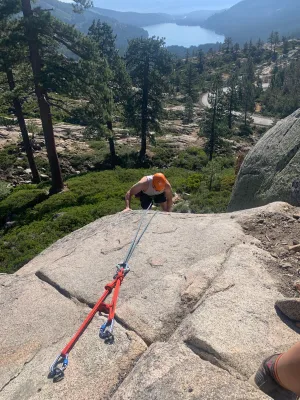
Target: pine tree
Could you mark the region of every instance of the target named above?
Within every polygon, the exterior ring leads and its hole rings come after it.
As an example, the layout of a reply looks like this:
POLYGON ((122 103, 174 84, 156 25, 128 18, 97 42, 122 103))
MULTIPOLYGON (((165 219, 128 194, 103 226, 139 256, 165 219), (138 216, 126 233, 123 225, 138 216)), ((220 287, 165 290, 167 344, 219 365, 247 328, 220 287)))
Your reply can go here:
POLYGON ((203 51, 203 50, 200 49, 198 52, 197 59, 197 69, 200 76, 204 71, 205 65, 205 55, 203 51))
POLYGON ((225 93, 226 110, 228 123, 228 128, 232 130, 234 118, 234 111, 237 110, 238 106, 238 75, 236 71, 233 71, 227 83, 227 89, 225 93))
POLYGON ((255 66, 252 57, 248 57, 247 61, 246 62, 243 67, 243 71, 242 72, 246 74, 247 78, 250 82, 254 83, 255 79, 255 66))
POLYGON ((18 32, 21 29, 19 20, 11 19, 11 16, 19 10, 17 2, 11 1, 13 2, 2 1, 0 8, 0 71, 5 73, 12 103, 14 107, 14 112, 17 118, 21 133, 25 150, 32 175, 32 183, 40 183, 40 178, 34 158, 33 151, 29 137, 27 128, 22 109, 22 103, 20 97, 20 88, 16 87, 14 72, 15 68, 26 60, 26 54, 24 41, 18 32))
POLYGON ((119 55, 115 44, 116 36, 113 35, 112 27, 105 23, 101 23, 99 19, 98 21, 93 21, 92 25, 89 29, 88 35, 96 42, 101 56, 105 58, 107 61, 111 71, 111 77, 109 85, 110 89, 110 95, 108 101, 108 109, 106 125, 108 130, 108 138, 109 143, 112 167, 116 162, 116 154, 113 127, 113 115, 116 104, 124 104, 129 95, 130 85, 130 78, 126 70, 126 67, 124 62, 119 55))
POLYGON ((226 53, 229 53, 231 51, 232 47, 232 38, 230 37, 225 37, 224 43, 223 47, 224 47, 226 53))
POLYGON ((222 78, 220 74, 216 74, 213 79, 210 92, 210 100, 211 107, 205 111, 205 115, 204 120, 202 125, 202 129, 205 136, 209 138, 206 147, 206 151, 208 154, 210 162, 212 160, 217 147, 220 143, 222 134, 224 117, 223 98, 224 93, 223 90, 223 83, 222 78))
POLYGON ((284 55, 288 54, 289 50, 289 42, 287 38, 288 37, 283 36, 282 38, 283 46, 283 54, 286 54, 284 55))
POLYGON ((47 98, 47 92, 41 80, 43 66, 43 62, 41 56, 40 48, 42 44, 39 37, 39 30, 43 29, 49 21, 50 14, 46 13, 40 14, 40 18, 36 18, 31 7, 30 0, 21 0, 22 10, 24 17, 24 25, 25 33, 28 44, 34 81, 35 92, 38 102, 45 140, 46 148, 51 171, 52 182, 51 193, 56 193, 61 191, 64 186, 62 178, 61 171, 56 150, 53 128, 51 110, 47 98))
POLYGON ((189 52, 188 48, 186 51, 185 63, 188 64, 190 60, 189 52))
POLYGON ((271 47, 271 51, 273 51, 274 42, 275 40, 275 36, 274 31, 272 31, 269 38, 268 39, 269 44, 270 42, 271 47))
POLYGON ((246 57, 247 55, 248 57, 249 51, 249 46, 248 42, 245 42, 244 44, 243 51, 246 57))
POLYGON ((184 72, 183 83, 183 90, 187 97, 191 97, 193 101, 197 101, 198 97, 198 92, 197 88, 198 80, 198 76, 195 65, 192 63, 188 63, 185 68, 184 72))
POLYGON ((276 54, 276 49, 280 42, 279 32, 278 34, 277 30, 275 33, 274 31, 274 57, 276 54))
POLYGON ((246 127, 248 124, 248 115, 250 111, 253 111, 254 107, 254 102, 255 92, 253 83, 249 77, 246 72, 243 72, 240 82, 239 91, 240 89, 240 99, 243 111, 244 117, 244 126, 246 127))
POLYGON ((239 43, 235 43, 234 47, 233 48, 235 54, 236 54, 240 51, 240 47, 239 43))
POLYGON ((264 43, 261 39, 262 38, 259 38, 256 45, 258 50, 260 50, 258 51, 262 50, 264 43))
POLYGON ((146 154, 146 140, 150 126, 159 131, 159 124, 158 122, 162 115, 162 97, 168 86, 166 77, 172 72, 172 64, 170 55, 164 46, 164 41, 161 39, 150 38, 148 39, 140 38, 130 41, 126 55, 127 67, 135 88, 132 94, 128 99, 126 111, 126 118, 129 125, 135 127, 136 130, 141 133, 141 140, 140 159, 143 160, 146 154))
POLYGON ((193 121, 194 113, 194 106, 192 98, 189 96, 186 98, 184 115, 183 122, 189 124, 187 123, 191 123, 193 121))

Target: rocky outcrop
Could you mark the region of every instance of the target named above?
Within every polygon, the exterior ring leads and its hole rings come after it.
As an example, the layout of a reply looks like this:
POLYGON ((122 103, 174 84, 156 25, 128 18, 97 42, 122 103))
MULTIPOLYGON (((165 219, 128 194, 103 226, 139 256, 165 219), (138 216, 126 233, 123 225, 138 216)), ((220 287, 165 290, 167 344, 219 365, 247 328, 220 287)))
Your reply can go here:
POLYGON ((239 172, 236 183, 234 187, 228 211, 232 211, 261 206, 276 201, 285 201, 296 206, 300 206, 300 109, 291 115, 278 123, 264 135, 252 150, 248 154, 239 172))
POLYGON ((130 262, 131 271, 123 282, 118 303, 114 344, 108 345, 98 338, 98 330, 104 317, 97 315, 71 352, 64 380, 54 384, 47 376, 49 366, 76 331, 92 305, 99 299, 106 283, 111 281, 116 263, 123 260, 141 216, 140 212, 123 213, 100 219, 57 242, 13 275, 0 275, 1 348, 0 379, 0 399, 45 400, 58 398, 99 400, 194 399, 212 400, 225 399, 261 400, 269 398, 248 384, 247 380, 266 355, 285 350, 298 341, 299 337, 293 324, 287 325, 276 312, 275 303, 285 297, 280 293, 277 277, 270 274, 269 264, 275 261, 268 252, 260 248, 260 242, 250 235, 246 235, 241 227, 247 219, 259 212, 278 213, 293 215, 296 210, 284 203, 276 203, 266 207, 232 214, 200 215, 157 213, 130 262))

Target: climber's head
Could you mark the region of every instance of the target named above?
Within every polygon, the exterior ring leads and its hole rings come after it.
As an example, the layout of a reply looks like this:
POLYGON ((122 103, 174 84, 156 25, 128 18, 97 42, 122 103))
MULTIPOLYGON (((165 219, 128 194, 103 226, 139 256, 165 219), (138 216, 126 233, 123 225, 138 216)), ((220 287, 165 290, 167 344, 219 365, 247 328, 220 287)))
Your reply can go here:
POLYGON ((163 191, 165 188, 167 180, 163 173, 155 173, 157 174, 153 175, 153 180, 152 184, 155 190, 159 192, 163 191))

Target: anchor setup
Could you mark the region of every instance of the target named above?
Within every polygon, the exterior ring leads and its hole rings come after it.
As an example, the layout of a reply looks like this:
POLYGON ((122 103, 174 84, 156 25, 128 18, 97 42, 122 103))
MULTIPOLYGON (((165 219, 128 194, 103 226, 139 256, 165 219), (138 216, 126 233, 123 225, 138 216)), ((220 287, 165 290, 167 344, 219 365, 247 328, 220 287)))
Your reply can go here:
POLYGON ((113 281, 105 285, 105 291, 88 315, 76 333, 73 337, 57 357, 50 367, 49 378, 53 378, 54 381, 58 381, 64 378, 64 372, 68 365, 69 359, 69 354, 98 311, 100 313, 108 314, 106 322, 100 326, 99 337, 109 343, 113 343, 114 339, 113 332, 115 318, 115 314, 120 288, 123 281, 127 274, 130 272, 129 261, 133 254, 135 249, 140 241, 157 212, 154 213, 141 232, 142 226, 148 212, 152 206, 152 202, 144 212, 142 216, 136 233, 132 241, 124 261, 116 266, 116 272, 113 278, 113 281), (112 294, 112 299, 110 303, 105 303, 105 301, 110 294, 112 294))

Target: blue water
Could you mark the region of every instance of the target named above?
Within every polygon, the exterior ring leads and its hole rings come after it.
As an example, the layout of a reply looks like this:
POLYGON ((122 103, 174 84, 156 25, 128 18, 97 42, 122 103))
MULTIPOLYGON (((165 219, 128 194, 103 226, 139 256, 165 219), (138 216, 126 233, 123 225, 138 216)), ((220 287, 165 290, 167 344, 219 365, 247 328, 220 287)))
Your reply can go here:
POLYGON ((156 36, 160 37, 160 38, 164 37, 167 46, 176 45, 188 47, 193 45, 197 46, 201 44, 221 42, 225 41, 224 40, 224 36, 216 34, 215 32, 202 28, 198 26, 180 26, 173 23, 163 23, 165 24, 153 25, 144 27, 144 29, 148 31, 149 37, 156 36))

